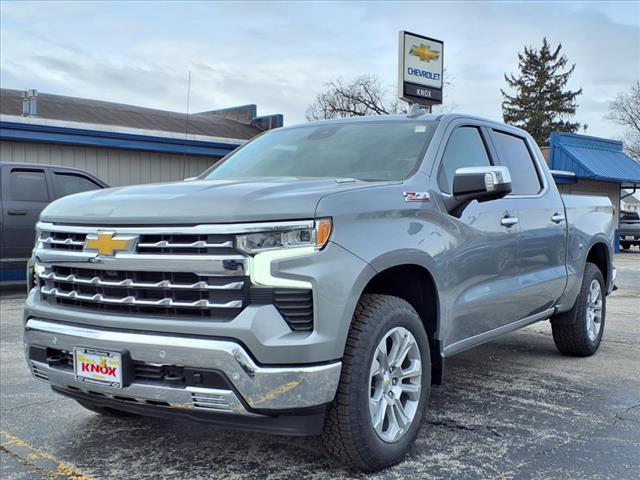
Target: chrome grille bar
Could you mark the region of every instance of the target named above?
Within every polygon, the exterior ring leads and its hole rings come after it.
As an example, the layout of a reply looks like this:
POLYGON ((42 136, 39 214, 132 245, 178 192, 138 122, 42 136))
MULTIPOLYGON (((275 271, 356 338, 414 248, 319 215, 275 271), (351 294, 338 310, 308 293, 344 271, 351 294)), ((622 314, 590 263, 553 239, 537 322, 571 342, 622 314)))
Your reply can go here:
POLYGON ((52 295, 56 297, 100 303, 105 303, 127 305, 173 307, 204 308, 242 308, 242 300, 235 300, 222 304, 212 303, 205 299, 197 300, 192 302, 184 301, 177 301, 170 298, 156 299, 158 300, 139 299, 134 296, 128 296, 120 298, 109 297, 102 294, 82 294, 75 291, 64 291, 60 289, 43 286, 41 289, 42 294, 47 295, 52 295))
POLYGON ((177 243, 163 240, 153 243, 139 243, 137 247, 148 248, 218 248, 233 248, 233 241, 227 241, 220 243, 209 243, 203 240, 197 241, 190 243, 177 243))
POLYGON ((64 264, 69 267, 90 268, 101 270, 108 270, 131 271, 135 270, 165 272, 192 272, 197 274, 217 276, 237 276, 242 275, 247 271, 246 266, 247 261, 244 255, 209 255, 189 254, 185 255, 159 254, 126 254, 116 253, 114 257, 104 256, 98 256, 94 253, 82 251, 75 251, 40 249, 35 251, 36 259, 42 264, 64 264))
POLYGON ((39 241, 45 244, 64 245, 68 245, 83 246, 85 241, 75 240, 69 237, 64 239, 56 239, 52 237, 47 237, 43 238, 40 238, 39 241))
POLYGON ((232 282, 221 285, 211 285, 204 281, 200 281, 192 284, 182 284, 174 283, 168 280, 164 280, 157 282, 137 282, 130 279, 126 279, 119 281, 112 281, 104 280, 97 276, 90 278, 79 277, 73 274, 65 275, 59 275, 52 272, 39 274, 42 279, 65 282, 84 285, 92 285, 110 287, 149 288, 181 289, 194 290, 234 290, 241 289, 244 285, 244 281, 232 282))

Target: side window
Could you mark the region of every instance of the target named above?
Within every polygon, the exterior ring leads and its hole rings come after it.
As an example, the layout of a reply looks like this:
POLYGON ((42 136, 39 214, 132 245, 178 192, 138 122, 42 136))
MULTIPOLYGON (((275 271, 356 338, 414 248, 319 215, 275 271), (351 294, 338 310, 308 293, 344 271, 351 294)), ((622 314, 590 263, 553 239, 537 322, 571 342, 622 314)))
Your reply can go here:
POLYGON ((95 189, 101 188, 100 186, 86 177, 80 175, 67 173, 60 173, 54 172, 53 177, 54 187, 56 194, 56 198, 60 198, 72 194, 95 189))
POLYGON ((9 180, 9 186, 10 200, 21 201, 29 201, 48 202, 49 198, 47 188, 44 170, 11 169, 9 180))
POLYGON ((500 159, 501 164, 508 167, 510 171, 512 182, 512 193, 518 195, 526 195, 537 194, 541 189, 541 184, 537 169, 524 139, 520 137, 494 130, 493 135, 494 142, 500 159))
POLYGON ((458 127, 453 132, 447 142, 438 174, 438 183, 440 188, 443 192, 452 193, 453 180, 456 170, 460 168, 482 166, 490 166, 491 162, 485 145, 481 135, 479 129, 475 127, 458 127))

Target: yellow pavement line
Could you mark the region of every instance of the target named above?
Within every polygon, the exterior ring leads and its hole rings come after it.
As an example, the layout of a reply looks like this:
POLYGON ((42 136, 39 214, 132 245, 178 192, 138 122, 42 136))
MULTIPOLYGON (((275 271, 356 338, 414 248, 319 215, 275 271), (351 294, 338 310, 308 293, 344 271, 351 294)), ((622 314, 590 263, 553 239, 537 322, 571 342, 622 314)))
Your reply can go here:
POLYGON ((15 456, 24 463, 43 471, 46 476, 54 480, 95 480, 90 476, 86 475, 71 465, 57 459, 48 453, 33 447, 24 441, 4 431, 0 431, 0 448, 15 456))

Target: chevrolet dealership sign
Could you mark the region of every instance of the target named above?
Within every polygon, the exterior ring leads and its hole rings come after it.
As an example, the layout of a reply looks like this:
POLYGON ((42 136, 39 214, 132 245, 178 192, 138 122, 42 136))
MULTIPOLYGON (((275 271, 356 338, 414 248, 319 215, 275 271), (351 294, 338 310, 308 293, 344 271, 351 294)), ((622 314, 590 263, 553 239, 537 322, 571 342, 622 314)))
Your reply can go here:
POLYGON ((421 105, 429 106, 442 103, 443 57, 443 42, 438 40, 407 32, 401 30, 399 42, 399 77, 398 81, 399 97, 411 103, 417 103, 421 105))

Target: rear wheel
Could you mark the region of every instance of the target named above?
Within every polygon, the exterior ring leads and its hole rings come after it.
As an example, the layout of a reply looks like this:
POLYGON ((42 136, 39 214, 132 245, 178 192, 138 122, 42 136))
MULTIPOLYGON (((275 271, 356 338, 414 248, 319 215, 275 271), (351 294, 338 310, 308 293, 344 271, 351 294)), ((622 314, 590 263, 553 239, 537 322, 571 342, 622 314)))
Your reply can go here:
POLYGON ((606 313, 606 291, 603 277, 598 267, 591 263, 587 263, 585 269, 580 293, 573 308, 569 311, 551 319, 554 342, 561 353, 572 356, 590 356, 596 352, 601 342, 604 329, 606 313))
POLYGON ((356 310, 347 342, 338 392, 327 413, 322 439, 327 450, 349 465, 365 471, 376 471, 394 464, 401 460, 414 442, 423 419, 429 394, 431 375, 431 365, 428 339, 420 318, 410 304, 400 298, 384 295, 363 295, 356 310))

